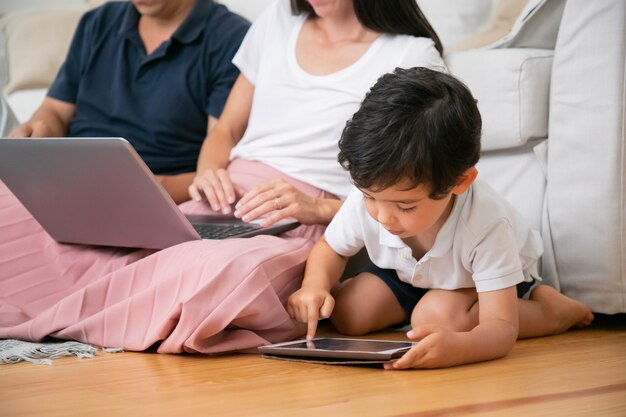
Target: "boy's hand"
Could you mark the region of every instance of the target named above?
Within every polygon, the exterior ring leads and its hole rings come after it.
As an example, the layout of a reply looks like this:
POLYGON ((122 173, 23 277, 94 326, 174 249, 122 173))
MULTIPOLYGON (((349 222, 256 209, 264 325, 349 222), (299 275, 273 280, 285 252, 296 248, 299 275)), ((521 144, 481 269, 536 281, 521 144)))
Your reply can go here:
POLYGON ((450 331, 434 325, 424 325, 415 327, 406 334, 412 340, 422 339, 420 341, 395 362, 383 364, 385 369, 431 368, 435 368, 448 367, 463 362, 459 360, 462 353, 461 347, 457 342, 458 333, 450 331))
POLYGON ((329 292, 323 289, 312 289, 303 287, 289 297, 287 310, 291 317, 303 323, 307 323, 307 340, 313 339, 317 328, 318 320, 330 317, 335 303, 334 299, 329 292))

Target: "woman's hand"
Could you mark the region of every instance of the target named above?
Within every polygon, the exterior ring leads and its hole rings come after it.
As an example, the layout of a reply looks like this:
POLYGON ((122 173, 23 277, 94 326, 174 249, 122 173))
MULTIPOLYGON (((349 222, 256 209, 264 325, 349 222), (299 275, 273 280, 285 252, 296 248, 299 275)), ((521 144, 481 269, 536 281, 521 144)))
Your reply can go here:
POLYGON ((226 169, 219 169, 215 170, 207 169, 202 173, 197 175, 188 189, 189 195, 194 201, 201 201, 204 195, 207 199, 212 209, 217 212, 221 212, 225 214, 231 213, 231 206, 236 200, 236 195, 235 188, 226 169))
POLYGON ((282 219, 289 217, 294 218, 303 224, 312 224, 321 223, 325 209, 320 205, 320 201, 303 193, 282 179, 278 179, 269 182, 243 195, 237 204, 234 214, 246 222, 267 215, 261 225, 266 227, 282 219))

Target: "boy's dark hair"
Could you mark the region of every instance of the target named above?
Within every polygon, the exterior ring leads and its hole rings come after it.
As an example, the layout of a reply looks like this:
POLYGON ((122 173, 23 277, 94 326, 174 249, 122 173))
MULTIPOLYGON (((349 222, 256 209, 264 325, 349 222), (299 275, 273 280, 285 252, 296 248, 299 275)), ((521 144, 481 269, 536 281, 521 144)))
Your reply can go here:
POLYGON ((397 68, 393 73, 382 75, 364 98, 360 108, 346 124, 339 142, 339 163, 350 172, 353 182, 360 188, 382 190, 406 178, 415 186, 422 184, 430 187, 430 198, 440 199, 451 190, 465 171, 476 164, 479 158, 482 120, 474 98, 466 86, 454 77, 444 73, 420 67, 408 69, 397 68))
MULTIPOLYGON (((353 0, 353 6, 357 17, 362 25, 369 29, 380 33, 409 35, 419 37, 426 37, 433 40, 437 49, 442 56, 443 54, 443 46, 437 34, 419 7, 415 0, 353 0)), ((309 13, 314 14, 314 10, 306 0, 291 0, 291 7, 293 14, 309 13)))

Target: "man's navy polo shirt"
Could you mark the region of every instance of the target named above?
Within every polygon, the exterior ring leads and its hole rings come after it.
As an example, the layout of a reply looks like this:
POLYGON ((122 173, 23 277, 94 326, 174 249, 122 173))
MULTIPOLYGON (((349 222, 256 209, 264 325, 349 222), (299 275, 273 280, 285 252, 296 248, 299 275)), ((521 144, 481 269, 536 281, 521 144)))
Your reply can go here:
POLYGON ((171 38, 158 47, 151 55, 147 56, 137 28, 140 15, 130 2, 110 2, 85 14, 78 25, 65 62, 48 92, 49 97, 76 104, 76 113, 69 127, 69 136, 82 137, 114 136, 127 138, 155 174, 174 174, 195 171, 198 155, 207 131, 208 115, 219 117, 231 87, 239 73, 231 61, 248 29, 249 22, 210 0, 198 0, 193 9, 171 38))

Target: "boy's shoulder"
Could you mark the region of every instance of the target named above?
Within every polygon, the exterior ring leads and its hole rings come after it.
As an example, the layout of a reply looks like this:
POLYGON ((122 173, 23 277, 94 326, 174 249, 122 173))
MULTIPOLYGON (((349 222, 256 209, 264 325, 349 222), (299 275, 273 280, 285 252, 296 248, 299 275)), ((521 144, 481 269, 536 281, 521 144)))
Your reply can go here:
POLYGON ((342 205, 346 207, 345 211, 349 211, 353 215, 357 215, 365 210, 363 195, 362 191, 356 187, 352 186, 347 196, 342 205))
POLYGON ((478 203, 486 204, 496 206, 510 206, 504 196, 498 192, 486 182, 479 179, 476 179, 470 188, 473 190, 474 196, 478 203))
POLYGON ((459 219, 469 231, 472 235, 480 235, 491 229, 496 225, 500 223, 509 223, 513 228, 521 227, 524 223, 519 215, 514 208, 505 198, 486 183, 479 180, 476 180, 465 194, 460 197, 462 207, 460 208, 459 219))
POLYGON ((372 228, 377 229, 377 223, 367 212, 365 205, 362 191, 353 185, 340 209, 341 215, 336 215, 333 221, 336 221, 344 223, 349 223, 355 225, 359 224, 362 229, 370 229, 372 228))

